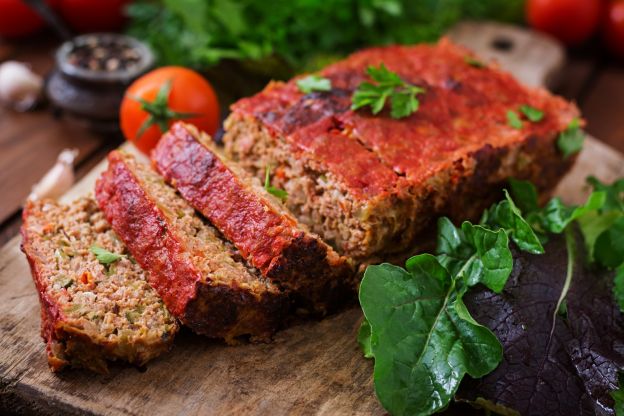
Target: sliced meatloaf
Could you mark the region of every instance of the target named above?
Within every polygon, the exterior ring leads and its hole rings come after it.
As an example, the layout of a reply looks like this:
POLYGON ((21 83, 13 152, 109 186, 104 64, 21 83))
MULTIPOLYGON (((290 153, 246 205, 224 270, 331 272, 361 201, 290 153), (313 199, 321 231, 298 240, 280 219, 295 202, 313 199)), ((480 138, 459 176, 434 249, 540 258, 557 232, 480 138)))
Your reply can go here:
POLYGON ((186 200, 200 212, 230 241, 237 247, 243 257, 269 279, 292 293, 300 308, 322 314, 338 304, 353 285, 354 270, 348 260, 341 256, 287 212, 279 201, 262 187, 259 181, 241 169, 234 163, 223 158, 208 136, 199 133, 196 127, 177 122, 162 138, 152 154, 153 163, 166 180, 173 185, 186 200))
POLYGON ((556 147, 557 137, 579 113, 575 106, 541 89, 523 87, 509 74, 494 66, 476 65, 469 51, 444 40, 434 45, 394 46, 366 49, 325 68, 318 74, 331 80, 331 91, 304 94, 297 89, 296 80, 270 83, 260 94, 236 102, 225 124, 225 153, 260 178, 267 164, 278 167, 271 184, 288 191, 287 206, 299 219, 345 254, 359 258, 402 249, 435 217, 443 214, 463 219, 476 216, 497 197, 503 184, 511 176, 533 181, 541 191, 550 191, 573 162, 574 158, 565 159, 556 147), (370 81, 365 69, 381 64, 395 72, 405 81, 424 88, 425 92, 419 95, 420 109, 406 118, 392 119, 387 108, 375 116, 367 109, 351 110, 351 96, 361 82, 370 81), (544 112, 544 118, 537 123, 524 119, 518 110, 525 104, 544 112), (508 111, 514 111, 523 121, 520 129, 508 122, 508 111))
POLYGON ((132 155, 113 150, 108 156, 109 166, 96 184, 96 199, 112 226, 141 266, 149 273, 149 282, 161 296, 171 313, 196 332, 212 337, 225 339, 227 343, 234 343, 237 337, 248 335, 257 340, 268 339, 280 323, 287 300, 280 289, 243 261, 237 249, 226 242, 216 229, 200 218, 191 206, 187 203, 152 169, 138 162, 132 155))
POLYGON ((22 248, 28 259, 41 304, 42 333, 46 346, 50 368, 57 371, 68 365, 87 368, 97 372, 107 372, 107 360, 121 360, 140 366, 170 348, 178 325, 157 294, 146 281, 146 276, 114 233, 93 199, 82 198, 69 205, 62 205, 50 200, 29 202, 23 211, 22 248))

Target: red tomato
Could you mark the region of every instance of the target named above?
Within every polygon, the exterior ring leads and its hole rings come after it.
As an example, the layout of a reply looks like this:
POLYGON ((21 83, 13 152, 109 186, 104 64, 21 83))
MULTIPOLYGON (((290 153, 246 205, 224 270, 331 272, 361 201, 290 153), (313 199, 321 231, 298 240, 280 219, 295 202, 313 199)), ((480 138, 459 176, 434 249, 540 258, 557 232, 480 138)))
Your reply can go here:
POLYGON ((600 20, 602 8, 602 4, 601 0, 527 0, 526 7, 527 20, 532 27, 552 35, 568 45, 577 45, 588 39, 595 31, 600 20))
POLYGON ((218 100, 212 87, 201 75, 187 68, 170 66, 157 69, 146 74, 138 79, 127 89, 120 108, 120 119, 121 129, 126 139, 132 142, 143 152, 147 154, 157 143, 164 132, 174 121, 182 120, 191 124, 211 135, 215 133, 219 125, 220 115, 218 100))
POLYGON ((61 15, 71 28, 78 32, 104 32, 117 31, 121 29, 125 22, 124 7, 132 0, 60 0, 59 9, 61 15))
POLYGON ((14 38, 32 35, 42 29, 45 25, 43 21, 36 12, 35 12, 21 0, 0 0, 0 36, 14 38))
POLYGON ((605 20, 603 26, 603 34, 606 45, 613 54, 624 59, 624 0, 617 0, 609 3, 605 16, 605 20))

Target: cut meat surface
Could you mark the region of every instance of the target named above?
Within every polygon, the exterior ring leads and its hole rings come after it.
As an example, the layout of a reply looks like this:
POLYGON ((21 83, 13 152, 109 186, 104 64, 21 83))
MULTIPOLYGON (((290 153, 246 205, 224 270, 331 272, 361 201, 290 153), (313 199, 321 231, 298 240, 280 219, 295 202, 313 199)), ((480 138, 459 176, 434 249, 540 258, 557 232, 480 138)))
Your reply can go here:
POLYGON ((281 323, 288 299, 280 289, 243 261, 239 251, 224 240, 217 230, 199 217, 191 207, 152 169, 136 161, 133 156, 117 151, 109 153, 109 168, 96 183, 96 199, 114 229, 140 264, 149 272, 149 282, 162 297, 172 314, 196 332, 212 337, 225 339, 229 343, 235 343, 239 336, 251 336, 252 340, 267 340, 281 323))
POLYGON ((122 360, 140 366, 169 349, 179 327, 157 294, 146 281, 146 274, 134 260, 114 233, 93 199, 82 198, 69 205, 61 205, 51 200, 29 202, 23 211, 22 248, 28 259, 41 304, 42 330, 51 370, 57 371, 67 366, 83 367, 101 373, 107 372, 109 360, 122 360), (94 253, 99 251, 108 253, 106 259, 98 259, 94 253))
POLYGON ((230 241, 239 249, 243 257, 269 279, 287 290, 295 298, 299 308, 321 315, 342 304, 345 296, 354 288, 353 280, 354 272, 349 260, 341 256, 287 212, 279 202, 263 188, 257 178, 253 178, 234 163, 221 157, 208 136, 200 134, 193 126, 177 122, 162 138, 152 154, 153 163, 166 180, 172 184, 188 202, 200 212, 230 241))
POLYGON ((278 169, 272 184, 289 192, 288 207, 298 218, 341 252, 359 260, 405 248, 437 216, 450 215, 458 219, 474 217, 498 197, 508 177, 532 180, 542 192, 550 191, 573 163, 574 157, 565 159, 556 147, 557 137, 579 113, 574 105, 541 89, 526 88, 496 66, 476 67, 468 63, 469 51, 444 40, 434 45, 396 46, 372 48, 361 51, 320 71, 320 75, 331 80, 332 91, 304 94, 297 89, 296 78, 286 83, 272 82, 259 94, 236 102, 225 124, 225 153, 254 175, 262 177, 264 165, 270 164, 278 169), (369 81, 366 68, 383 64, 406 81, 424 88, 418 111, 405 118, 392 119, 387 108, 373 116, 368 109, 351 110, 351 96, 361 82, 369 81), (525 104, 543 112, 544 116, 538 123, 524 119, 519 109, 525 104), (512 127, 507 120, 508 111, 515 111, 522 120, 522 128, 512 127))

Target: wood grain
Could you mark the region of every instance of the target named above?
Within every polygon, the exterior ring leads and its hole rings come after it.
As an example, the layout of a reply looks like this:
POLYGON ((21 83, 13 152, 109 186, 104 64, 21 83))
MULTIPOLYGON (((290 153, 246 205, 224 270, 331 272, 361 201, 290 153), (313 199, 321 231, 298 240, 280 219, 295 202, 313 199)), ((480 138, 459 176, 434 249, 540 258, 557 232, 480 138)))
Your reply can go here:
MULTIPOLYGON (((67 414, 148 415, 154 414, 189 415, 359 415, 384 414, 374 395, 372 383, 372 362, 363 358, 355 340, 361 317, 359 309, 353 308, 319 322, 304 323, 278 333, 273 343, 228 347, 184 331, 177 337, 173 351, 150 363, 145 371, 117 366, 106 376, 95 375, 81 370, 68 371, 57 375, 48 370, 42 341, 39 336, 39 305, 26 260, 19 249, 19 238, 15 237, 0 252, 0 410, 9 410, 15 413, 67 414)), ((562 182, 556 193, 568 201, 577 201, 583 197, 584 176, 594 174, 607 181, 624 173, 624 157, 596 140, 589 138, 573 171, 562 182)), ((104 162, 94 168, 64 199, 69 200, 91 191, 94 181, 105 166, 104 162)))
MULTIPOLYGON (((60 152, 65 148, 76 148, 80 151, 77 163, 87 160, 97 149, 102 147, 106 139, 88 131, 82 126, 68 120, 63 121, 54 118, 50 111, 42 110, 26 113, 19 113, 6 108, 0 107, 0 182, 0 193, 2 200, 0 207, 0 222, 3 222, 18 212, 31 187, 35 183, 51 168, 60 152)), ((55 45, 54 41, 49 40, 32 44, 16 45, 10 58, 28 63, 35 72, 43 76, 54 66, 52 52, 55 45)), ((111 137, 112 142, 119 143, 119 138, 111 137)))
POLYGON ((610 67, 603 70, 598 76, 591 90, 588 94, 582 105, 582 112, 588 121, 587 131, 611 146, 619 150, 624 152, 624 68, 620 67, 610 67))

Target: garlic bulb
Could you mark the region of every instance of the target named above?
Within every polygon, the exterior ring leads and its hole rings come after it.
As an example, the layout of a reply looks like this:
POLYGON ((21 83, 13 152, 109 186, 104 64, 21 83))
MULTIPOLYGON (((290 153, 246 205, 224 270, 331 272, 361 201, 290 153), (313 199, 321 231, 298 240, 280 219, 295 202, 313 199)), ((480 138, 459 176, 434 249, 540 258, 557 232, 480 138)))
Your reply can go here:
POLYGON ((71 188, 75 180, 73 163, 78 154, 78 149, 64 149, 59 155, 56 163, 33 188, 28 198, 30 200, 38 200, 46 198, 58 198, 71 188))
POLYGON ((28 66, 22 63, 14 61, 8 61, 0 64, 0 102, 1 102, 19 111, 25 111, 32 108, 37 103, 40 98, 43 85, 43 81, 41 77, 30 70, 28 66))

